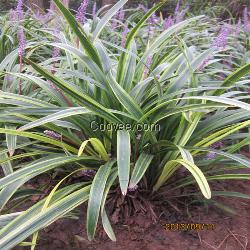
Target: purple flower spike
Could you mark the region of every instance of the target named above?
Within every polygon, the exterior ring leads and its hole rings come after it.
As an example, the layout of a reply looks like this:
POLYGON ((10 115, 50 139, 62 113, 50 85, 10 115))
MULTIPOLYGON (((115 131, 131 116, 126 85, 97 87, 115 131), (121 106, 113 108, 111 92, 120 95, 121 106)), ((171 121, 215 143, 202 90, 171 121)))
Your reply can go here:
POLYGON ((18 16, 16 11, 13 9, 11 9, 10 12, 10 20, 13 21, 17 21, 18 20, 18 16))
POLYGON ((182 21, 183 21, 184 18, 188 10, 188 8, 185 9, 181 11, 181 12, 176 15, 176 23, 178 23, 182 21))
MULTIPOLYGON (((60 56, 61 49, 57 47, 54 47, 52 53, 52 58, 56 58, 60 56)), ((60 33, 60 30, 59 29, 55 29, 53 33, 54 33, 55 40, 53 41, 58 42, 59 42, 59 41, 58 37, 60 33)))
POLYGON ((159 21, 159 20, 158 16, 154 13, 148 20, 148 29, 149 39, 151 39, 154 34, 155 26, 156 28, 155 23, 156 25, 159 21))
POLYGON ((114 16, 114 20, 113 18, 111 26, 112 30, 115 30, 117 28, 118 24, 117 20, 119 15, 119 13, 116 13, 114 16))
POLYGON ((157 15, 155 14, 157 13, 153 13, 151 17, 149 19, 149 23, 152 24, 157 24, 159 21, 159 19, 157 15))
POLYGON ((121 43, 122 47, 125 47, 126 41, 126 37, 129 31, 127 23, 124 28, 124 31, 122 33, 122 42, 121 43))
POLYGON ((134 192, 138 189, 138 185, 133 186, 132 188, 130 187, 128 187, 128 191, 130 192, 134 192))
POLYGON ((95 176, 96 172, 97 171, 90 169, 86 169, 88 170, 82 170, 82 173, 84 176, 91 177, 91 178, 95 176))
POLYGON ((92 12, 92 13, 93 18, 96 14, 97 10, 97 4, 98 3, 94 2, 92 12))
POLYGON ((18 0, 17 5, 14 11, 13 8, 10 13, 10 19, 13 21, 18 21, 22 20, 24 16, 23 5, 23 0, 18 0))
POLYGON ((212 152, 210 152, 206 154, 205 159, 210 160, 214 159, 216 157, 216 153, 212 152))
POLYGON ((152 58, 153 60, 152 56, 149 56, 147 60, 146 66, 147 66, 148 69, 150 67, 152 63, 152 58))
POLYGON ((229 37, 230 32, 228 28, 224 26, 223 26, 220 31, 219 35, 215 39, 212 45, 214 48, 221 49, 219 48, 224 49, 225 49, 227 45, 228 35, 229 37))
POLYGON ((55 11, 56 7, 53 1, 50 1, 50 5, 49 12, 52 13, 55 11))
POLYGON ((26 44, 25 34, 23 29, 21 29, 18 33, 19 44, 19 48, 18 52, 20 57, 22 57, 23 56, 25 52, 26 44))
POLYGON ((175 10, 175 16, 177 16, 180 10, 181 0, 178 0, 175 10))
POLYGON ((120 11, 116 13, 112 22, 112 28, 113 30, 117 28, 118 24, 118 20, 119 21, 123 22, 125 17, 125 12, 122 8, 120 11))
POLYGON ((153 60, 152 56, 150 56, 147 58, 146 67, 144 71, 144 77, 146 78, 148 75, 150 70, 150 66, 152 65, 153 60))
POLYGON ((250 26, 249 17, 247 16, 249 16, 248 12, 248 8, 246 7, 245 6, 243 14, 244 26, 244 30, 245 32, 249 32, 250 30, 250 26))
POLYGON ((242 23, 241 22, 241 18, 240 18, 237 23, 235 31, 235 35, 238 36, 239 35, 241 31, 241 27, 242 23))
POLYGON ((46 130, 45 129, 44 134, 54 139, 59 140, 63 137, 59 134, 53 131, 50 130, 46 130))
POLYGON ((164 24, 164 29, 166 30, 172 26, 173 26, 174 22, 172 16, 169 16, 169 17, 165 19, 164 24))
POLYGON ((60 56, 60 52, 61 52, 60 48, 56 47, 54 47, 52 53, 52 58, 56 58, 60 56))
POLYGON ((120 21, 124 21, 125 16, 125 12, 124 9, 121 9, 118 14, 118 18, 120 21))
MULTIPOLYGON (((210 147, 210 148, 215 149, 220 148, 224 146, 224 143, 221 141, 220 141, 213 143, 210 147)), ((206 154, 205 159, 210 160, 215 158, 216 157, 216 153, 214 152, 210 152, 206 154)))
POLYGON ((33 18, 38 20, 39 21, 44 23, 45 24, 49 20, 51 16, 51 12, 50 11, 45 14, 43 14, 38 11, 33 14, 33 18))
POLYGON ((221 141, 220 141, 213 143, 211 146, 211 148, 215 148, 214 149, 223 147, 224 145, 225 144, 221 141))
POLYGON ((198 70, 201 70, 199 71, 203 70, 204 70, 204 69, 208 64, 211 59, 213 59, 213 56, 211 55, 207 57, 202 63, 199 67, 198 70))
POLYGON ((24 14, 23 9, 23 0, 18 0, 17 6, 16 9, 17 15, 19 20, 23 19, 24 14))
POLYGON ((83 0, 80 6, 77 11, 76 16, 77 21, 82 24, 86 21, 86 12, 88 4, 88 0, 83 0))

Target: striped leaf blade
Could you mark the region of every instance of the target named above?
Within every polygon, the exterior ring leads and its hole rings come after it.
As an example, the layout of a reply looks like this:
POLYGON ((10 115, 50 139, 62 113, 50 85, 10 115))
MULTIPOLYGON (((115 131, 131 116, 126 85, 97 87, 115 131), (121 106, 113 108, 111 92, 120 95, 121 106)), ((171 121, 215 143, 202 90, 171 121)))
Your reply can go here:
POLYGON ((77 36, 78 37, 81 44, 89 56, 100 68, 102 67, 101 64, 99 56, 95 48, 90 40, 87 36, 84 31, 69 10, 64 6, 60 0, 54 0, 54 2, 64 16, 68 23, 71 28, 77 36))
MULTIPOLYGON (((222 87, 227 87, 232 85, 237 82, 240 78, 246 75, 250 72, 250 63, 247 64, 239 68, 227 77, 222 84, 222 87)), ((223 90, 216 90, 214 93, 214 95, 220 95, 225 91, 223 90)))
MULTIPOLYGON (((9 151, 10 156, 14 155, 16 147, 17 140, 17 136, 15 135, 6 134, 6 139, 7 147, 9 151)), ((5 128, 8 129, 16 129, 16 127, 14 126, 7 126, 6 124, 5 128)))
POLYGON ((57 112, 44 117, 36 120, 32 122, 26 124, 18 128, 18 131, 23 131, 40 126, 52 122, 69 117, 81 114, 88 115, 92 113, 81 107, 73 107, 75 108, 70 108, 60 111, 57 112))
POLYGON ((0 216, 0 229, 2 228, 8 224, 12 221, 18 216, 24 212, 15 212, 17 213, 5 214, 0 216))
POLYGON ((130 181, 129 188, 134 188, 144 175, 149 166, 152 161, 154 156, 149 154, 143 153, 141 153, 141 154, 136 162, 135 166, 132 173, 130 181))
MULTIPOLYGON (((162 1, 156 5, 147 12, 137 24, 129 33, 127 37, 125 45, 125 49, 129 49, 135 37, 140 29, 155 11, 156 11, 165 4, 166 1, 162 1)), ((117 72, 117 81, 118 83, 122 81, 120 80, 123 79, 124 75, 124 65, 126 64, 125 61, 127 60, 127 56, 126 52, 122 52, 121 56, 120 57, 117 72)))
POLYGON ((209 176, 206 180, 206 178, 202 172, 196 165, 189 161, 181 159, 176 159, 178 160, 174 160, 167 162, 161 175, 158 179, 156 184, 155 184, 154 189, 155 191, 158 189, 165 183, 166 179, 166 172, 170 172, 172 170, 170 169, 176 170, 176 164, 179 164, 183 166, 192 174, 200 189, 205 198, 210 199, 211 197, 211 192, 207 179, 209 179, 209 176))
MULTIPOLYGON (((39 213, 44 205, 46 198, 42 199, 44 200, 39 201, 34 205, 25 211, 22 212, 15 216, 17 218, 13 218, 13 220, 10 220, 9 223, 0 230, 0 238, 2 238, 12 232, 14 228, 16 228, 20 226, 28 220, 30 219, 38 213, 39 213)), ((82 183, 79 183, 75 184, 69 185, 57 191, 52 198, 51 202, 55 203, 56 202, 67 196, 73 192, 83 187, 84 186, 82 183)))
POLYGON ((121 191, 123 195, 126 195, 129 181, 130 167, 130 155, 131 151, 130 140, 130 135, 128 131, 124 130, 119 130, 117 133, 117 156, 118 172, 119 180, 121 191))
POLYGON ((43 211, 39 212, 35 215, 15 228, 10 232, 6 235, 0 239, 0 249, 11 249, 37 231, 47 226, 64 215, 72 210, 87 200, 89 195, 89 185, 71 194, 52 204, 50 207, 43 211))
POLYGON ((137 103, 131 97, 116 81, 110 72, 108 75, 108 80, 109 78, 110 85, 116 97, 120 102, 125 109, 136 119, 140 119, 142 117, 143 113, 143 112, 137 103))
POLYGON ((39 65, 35 63, 30 60, 26 59, 25 61, 33 67, 37 72, 43 76, 48 80, 49 80, 59 87, 60 89, 64 91, 77 101, 81 105, 94 113, 98 114, 99 115, 105 119, 110 121, 113 122, 119 122, 119 119, 117 118, 104 107, 96 101, 89 96, 82 92, 79 92, 79 90, 66 83, 59 78, 55 76, 51 73, 39 65))
POLYGON ((112 241, 116 241, 116 238, 113 230, 111 225, 107 214, 105 208, 105 204, 108 193, 111 187, 116 179, 118 175, 118 173, 116 169, 115 170, 110 176, 107 181, 107 182, 104 193, 103 198, 101 209, 101 214, 103 227, 105 231, 109 237, 112 241))
POLYGON ((9 158, 7 153, 0 153, 0 159, 1 163, 0 164, 4 173, 5 177, 6 176, 10 174, 13 173, 13 168, 10 160, 7 159, 9 158))
POLYGON ((25 167, 18 170, 0 179, 0 189, 1 189, 6 186, 19 180, 34 174, 37 173, 41 174, 39 173, 45 172, 59 166, 62 166, 63 164, 76 162, 79 161, 87 162, 89 164, 95 159, 94 157, 86 156, 66 156, 62 154, 60 155, 54 155, 47 157, 42 158, 37 161, 32 162, 25 167))
POLYGON ((107 11, 107 12, 101 19, 98 23, 95 30, 94 29, 93 35, 93 39, 96 40, 102 31, 105 27, 106 25, 112 18, 117 12, 117 11, 125 5, 128 0, 121 0, 119 1, 107 11))
POLYGON ((96 229, 100 211, 106 183, 108 178, 110 174, 111 168, 115 161, 113 160, 100 167, 97 172, 95 176, 91 186, 88 205, 87 214, 87 231, 88 239, 91 240, 95 237, 94 236, 96 229))

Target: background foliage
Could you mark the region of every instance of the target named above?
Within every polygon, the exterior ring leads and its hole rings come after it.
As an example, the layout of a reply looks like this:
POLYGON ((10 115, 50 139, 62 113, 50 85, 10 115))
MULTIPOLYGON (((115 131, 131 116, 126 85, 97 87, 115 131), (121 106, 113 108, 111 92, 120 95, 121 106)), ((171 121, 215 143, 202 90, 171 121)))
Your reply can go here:
POLYGON ((122 0, 105 12, 92 12, 87 16, 85 10, 72 13, 58 0, 54 0, 60 11, 42 15, 29 11, 25 12, 20 8, 1 17, 0 56, 0 139, 0 163, 2 171, 0 181, 0 249, 9 249, 24 241, 34 249, 39 238, 39 230, 65 216, 73 216, 76 208, 84 202, 88 202, 86 227, 89 239, 94 237, 99 217, 106 232, 111 239, 116 239, 108 218, 122 196, 123 205, 129 204, 129 212, 133 212, 138 205, 150 210, 146 201, 164 197, 193 197, 206 205, 218 204, 217 195, 249 198, 248 194, 213 189, 211 183, 215 181, 250 180, 250 175, 240 171, 250 167, 250 160, 242 155, 242 150, 248 150, 250 142, 249 130, 250 120, 249 88, 250 78, 250 31, 249 14, 246 8, 244 22, 239 22, 234 16, 227 20, 204 15, 195 16, 189 12, 182 13, 183 7, 166 18, 153 13, 160 13, 162 2, 146 11, 141 7, 120 10, 127 0, 122 0), (160 124, 160 130, 118 129, 94 131, 90 125, 93 121, 97 124, 128 124, 133 128, 140 123, 148 125, 160 124), (44 175, 54 182, 31 189, 26 186, 44 175), (16 207, 37 194, 40 201, 33 202, 27 210, 22 207, 17 214, 16 207))
MULTIPOLYGON (((208 13, 225 18, 229 18, 230 14, 236 17, 240 16, 245 6, 250 6, 249 0, 182 0, 182 6, 189 6, 189 11, 195 15, 203 13, 208 13)), ((129 8, 130 7, 135 7, 139 4, 143 4, 149 8, 153 6, 154 3, 157 3, 157 1, 147 0, 139 1, 135 0, 131 0, 125 5, 129 8)), ((166 6, 162 8, 162 12, 166 15, 173 14, 178 0, 169 0, 166 6)), ((1 0, 0 5, 0 12, 4 12, 14 7, 17 1, 18 0, 1 0)), ((69 2, 71 10, 72 9, 76 11, 81 2, 80 0, 70 0, 69 2)), ((105 0, 101 1, 102 0, 96 0, 97 4, 99 8, 105 4, 105 0)), ((49 6, 49 0, 35 0, 42 2, 44 6, 49 6)), ((90 0, 89 9, 92 5, 96 1, 90 0)), ((116 3, 117 1, 114 0, 110 2, 116 3)), ((28 0, 31 1, 33 0, 28 0)))

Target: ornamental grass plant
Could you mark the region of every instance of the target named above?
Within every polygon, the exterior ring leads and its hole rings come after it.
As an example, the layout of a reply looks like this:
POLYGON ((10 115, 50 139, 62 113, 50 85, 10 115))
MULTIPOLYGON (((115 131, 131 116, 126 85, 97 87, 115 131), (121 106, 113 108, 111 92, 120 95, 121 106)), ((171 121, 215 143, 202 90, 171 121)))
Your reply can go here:
POLYGON ((42 17, 19 9, 23 15, 19 18, 2 17, 3 28, 0 38, 0 80, 2 89, 0 93, 0 129, 1 139, 0 162, 3 172, 0 182, 0 249, 10 249, 19 244, 24 244, 34 250, 39 238, 39 231, 62 217, 67 216, 81 204, 88 203, 86 227, 89 240, 93 240, 99 219, 110 240, 116 240, 109 217, 109 211, 106 201, 112 198, 111 190, 117 190, 119 196, 125 197, 134 192, 140 193, 146 190, 148 197, 162 196, 166 198, 181 188, 185 191, 180 196, 196 196, 208 203, 218 196, 235 196, 249 199, 249 195, 235 192, 215 190, 211 187, 212 181, 249 180, 250 174, 242 173, 242 169, 250 167, 250 160, 239 152, 249 146, 250 106, 249 102, 250 62, 250 32, 245 25, 234 20, 224 21, 204 16, 193 16, 186 10, 185 15, 162 18, 160 12, 166 1, 161 1, 148 11, 140 7, 135 11, 124 8, 128 0, 120 0, 111 8, 103 8, 89 15, 85 15, 85 1, 75 15, 58 0, 53 0, 61 14, 52 12, 42 17), (25 184, 48 172, 57 182, 42 198, 29 208, 20 212, 8 212, 13 200, 27 196, 25 184), (77 182, 70 182, 74 176, 78 176, 77 182))

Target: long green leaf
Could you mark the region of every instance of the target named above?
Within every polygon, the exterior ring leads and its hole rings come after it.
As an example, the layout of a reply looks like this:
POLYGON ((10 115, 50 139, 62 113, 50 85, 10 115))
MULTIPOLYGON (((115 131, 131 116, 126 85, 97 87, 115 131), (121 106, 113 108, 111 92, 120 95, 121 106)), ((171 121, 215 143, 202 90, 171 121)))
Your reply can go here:
POLYGON ((68 9, 64 6, 60 0, 52 0, 54 1, 56 5, 64 16, 71 28, 77 36, 79 39, 81 44, 91 59, 101 68, 102 68, 99 56, 96 50, 91 41, 87 36, 83 30, 80 25, 76 20, 75 18, 68 9))
POLYGON ((89 163, 89 165, 91 161, 95 159, 95 158, 87 156, 80 156, 82 157, 75 156, 55 155, 54 156, 48 157, 36 162, 28 164, 25 168, 22 168, 0 179, 0 189, 16 181, 33 174, 37 172, 44 172, 67 163, 71 163, 79 161, 84 161, 89 163))
POLYGON ((13 173, 13 168, 11 163, 12 162, 8 160, 8 154, 6 153, 0 153, 0 159, 1 163, 0 164, 4 173, 5 177, 6 176, 10 174, 13 173), (7 160, 3 162, 2 161, 2 160, 7 160))
POLYGON ((94 29, 93 35, 93 39, 96 40, 102 31, 104 29, 106 25, 112 18, 117 12, 117 11, 125 5, 128 0, 120 0, 112 7, 110 9, 101 19, 98 23, 95 30, 94 29))
POLYGON ((105 231, 109 237, 112 241, 116 241, 116 238, 113 230, 111 225, 107 214, 105 210, 105 203, 110 189, 116 179, 118 175, 118 173, 116 169, 109 177, 107 181, 107 182, 104 193, 103 198, 101 209, 101 211, 102 223, 105 231))
POLYGON ((134 188, 144 175, 149 166, 152 161, 154 156, 149 154, 143 153, 142 153, 137 160, 131 176, 129 187, 130 188, 134 188))
POLYGON ((77 149, 63 142, 61 142, 57 140, 47 137, 47 136, 34 133, 28 132, 24 132, 15 130, 5 129, 0 128, 0 134, 3 133, 7 134, 7 133, 12 135, 16 135, 24 137, 31 138, 37 140, 53 145, 57 146, 61 148, 67 149, 69 151, 77 154, 77 149))
POLYGON ((0 239, 0 249, 6 250, 12 248, 22 241, 24 240, 35 232, 47 226, 67 213, 87 200, 89 195, 89 185, 77 191, 58 201, 45 210, 38 213, 31 218, 26 221, 19 226, 15 228, 9 233, 7 235, 0 239))
POLYGON ((88 239, 91 240, 93 239, 95 233, 98 220, 102 202, 103 196, 104 191, 107 180, 110 174, 111 168, 115 161, 114 160, 112 161, 107 163, 99 168, 92 183, 90 191, 88 207, 87 212, 87 229, 88 239))
POLYGON ((139 119, 142 117, 143 113, 139 106, 130 96, 116 81, 110 72, 108 75, 108 79, 110 80, 110 85, 115 95, 122 105, 130 114, 134 116, 135 119, 139 119))
POLYGON ((92 113, 85 109, 80 107, 75 107, 77 108, 71 108, 60 111, 52 114, 29 123, 25 125, 18 128, 18 131, 24 131, 33 128, 43 125, 47 123, 53 122, 58 120, 61 119, 77 115, 82 114, 86 114, 84 115, 90 114, 92 113))
MULTIPOLYGON (((216 180, 226 181, 227 180, 250 180, 250 174, 220 174, 222 175, 217 175, 209 176, 208 175, 207 180, 211 181, 216 180)), ((189 185, 194 183, 194 181, 192 180, 188 180, 179 185, 174 187, 173 190, 176 189, 189 185)))
POLYGON ((106 119, 112 122, 120 122, 118 118, 117 118, 104 107, 101 105, 96 101, 89 96, 83 93, 84 92, 79 92, 79 89, 74 88, 57 77, 54 76, 54 75, 37 64, 27 59, 26 58, 26 62, 32 66, 36 71, 47 79, 51 81, 55 84, 62 90, 66 92, 70 95, 78 102, 84 107, 106 119))
POLYGON ((120 187, 123 195, 126 195, 129 181, 130 167, 130 157, 131 151, 130 140, 130 136, 128 131, 124 130, 119 130, 117 133, 117 156, 118 172, 120 187))
POLYGON ((159 189, 165 182, 166 181, 167 173, 169 172, 176 167, 176 164, 180 164, 189 170, 195 179, 201 191, 205 198, 210 199, 211 197, 211 191, 207 181, 208 178, 209 180, 209 176, 206 180, 206 178, 200 169, 194 164, 193 163, 186 160, 176 159, 178 160, 173 160, 169 162, 166 164, 162 173, 154 187, 154 189, 155 191, 159 189))
POLYGON ((18 216, 24 212, 15 212, 17 213, 5 214, 0 216, 0 229, 7 225, 9 223, 13 220, 18 216))
MULTIPOLYGON (((44 205, 46 198, 39 201, 34 205, 25 211, 21 212, 17 217, 10 221, 9 222, 5 227, 0 230, 0 238, 2 238, 8 234, 10 234, 13 230, 14 229, 21 225, 41 211, 41 209, 44 205)), ((83 187, 85 185, 82 183, 79 183, 75 184, 69 185, 63 188, 56 192, 52 198, 51 202, 55 203, 73 192, 83 187)))
MULTIPOLYGON (((240 78, 246 75, 250 72, 250 63, 248 63, 235 71, 226 78, 222 84, 222 87, 227 87, 232 85, 237 82, 240 78)), ((225 91, 221 90, 216 90, 214 93, 214 95, 220 95, 225 91)))
MULTIPOLYGON (((7 147, 9 151, 10 156, 11 156, 15 153, 17 138, 17 136, 15 135, 6 134, 6 139, 7 147)), ((6 124, 5 128, 8 129, 16 129, 16 127, 14 126, 7 126, 6 124)))
MULTIPOLYGON (((160 1, 160 2, 147 12, 137 24, 129 33, 127 37, 125 45, 125 49, 129 49, 132 42, 140 29, 144 24, 150 17, 151 15, 166 3, 166 1, 160 1)), ((120 83, 123 78, 124 73, 124 69, 125 61, 127 60, 127 56, 126 52, 122 52, 122 53, 120 57, 117 72, 117 82, 120 83)))

